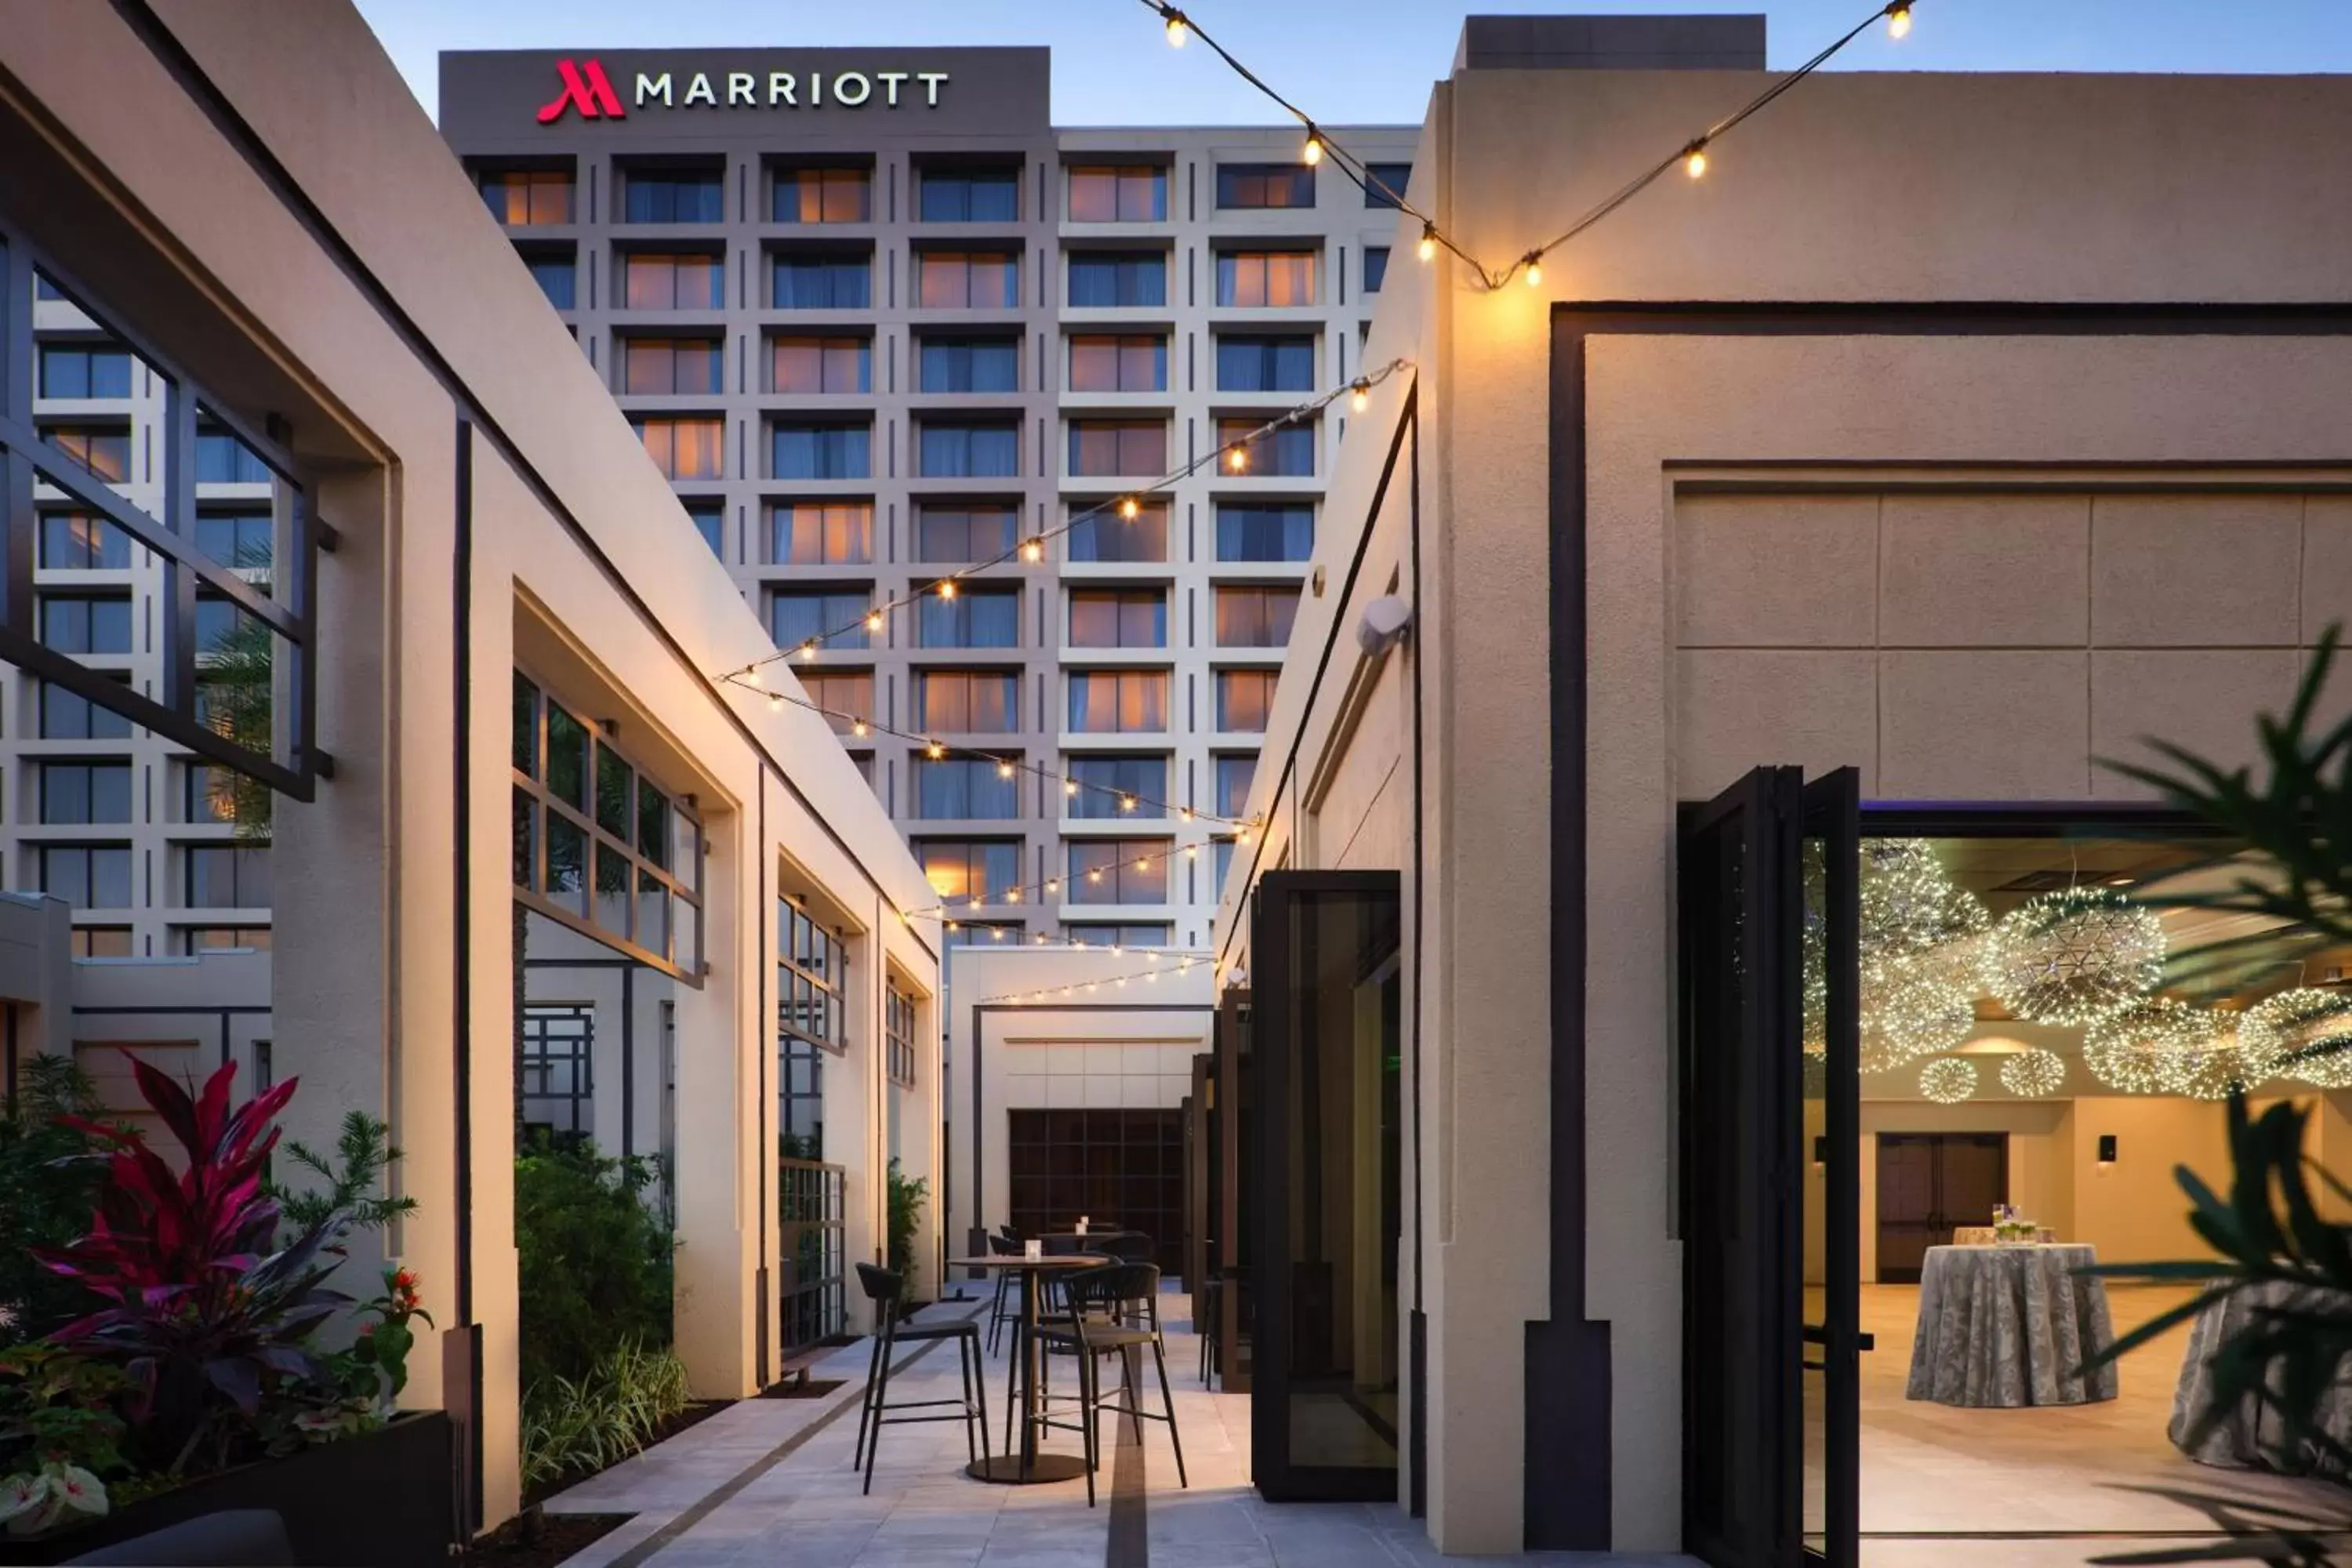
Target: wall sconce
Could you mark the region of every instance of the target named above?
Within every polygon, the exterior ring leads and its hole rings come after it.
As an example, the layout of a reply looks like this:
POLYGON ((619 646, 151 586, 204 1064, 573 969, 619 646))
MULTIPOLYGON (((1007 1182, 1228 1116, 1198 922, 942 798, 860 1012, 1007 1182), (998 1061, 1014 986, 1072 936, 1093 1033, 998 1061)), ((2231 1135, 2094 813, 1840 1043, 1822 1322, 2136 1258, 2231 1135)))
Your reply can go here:
POLYGON ((2104 1176, 2111 1171, 2117 1159, 2117 1137, 2112 1134, 2102 1134, 2097 1139, 2097 1170, 2099 1174, 2104 1176))
POLYGON ((1812 1161, 1814 1168, 1818 1171, 1825 1169, 1828 1151, 1828 1138, 1826 1134, 1818 1134, 1813 1138, 1812 1161))

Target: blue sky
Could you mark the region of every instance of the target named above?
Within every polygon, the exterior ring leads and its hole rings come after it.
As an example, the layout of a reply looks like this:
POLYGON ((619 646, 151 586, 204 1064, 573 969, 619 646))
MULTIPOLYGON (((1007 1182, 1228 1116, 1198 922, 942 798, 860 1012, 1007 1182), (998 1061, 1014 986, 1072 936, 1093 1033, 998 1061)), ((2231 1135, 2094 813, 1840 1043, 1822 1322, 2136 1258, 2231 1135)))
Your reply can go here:
MULTIPOLYGON (((430 111, 439 50, 456 48, 1046 44, 1055 51, 1053 120, 1062 125, 1265 123, 1271 108, 1199 48, 1171 50, 1139 0, 893 0, 887 5, 812 4, 810 0, 357 0, 363 13, 430 111)), ((1874 30, 1841 57, 1842 66, 1869 69, 2352 72, 2352 0, 1917 0, 1916 27, 1899 46, 1874 30)), ((1465 12, 1757 12, 1769 15, 1771 64, 1780 68, 1802 60, 1867 13, 1874 0, 1495 0, 1467 6, 1439 0, 1188 0, 1187 6, 1225 45, 1319 119, 1333 122, 1419 121, 1430 83, 1446 71, 1465 12)))

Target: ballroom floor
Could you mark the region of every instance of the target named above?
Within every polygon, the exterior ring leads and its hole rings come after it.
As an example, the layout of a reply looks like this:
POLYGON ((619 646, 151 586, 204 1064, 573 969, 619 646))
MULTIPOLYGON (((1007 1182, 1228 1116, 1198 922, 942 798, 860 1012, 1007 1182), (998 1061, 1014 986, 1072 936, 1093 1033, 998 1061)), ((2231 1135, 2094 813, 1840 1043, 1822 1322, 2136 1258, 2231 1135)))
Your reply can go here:
MULTIPOLYGON (((2120 1397, 2095 1405, 2026 1409, 1961 1409, 1906 1399, 1905 1393, 1918 1296, 1917 1286, 1864 1286, 1861 1326, 1875 1337, 1875 1350, 1863 1356, 1861 1513, 1865 1568, 1938 1568, 1947 1563, 1984 1562, 1992 1539, 2000 1539, 2001 1561, 2032 1565, 2084 1563, 2108 1553, 2167 1550, 2243 1528, 2263 1530, 2291 1522, 2347 1528, 2346 1493, 2327 1484, 2196 1465, 2173 1447, 2165 1435, 2188 1330, 2179 1329, 2127 1356, 2119 1368, 2120 1397)), ((2178 1289, 2134 1286, 2110 1289, 2115 1326, 2120 1334, 2184 1298, 2178 1289)), ((1809 1394, 1818 1395, 1819 1379, 1807 1378, 1809 1394)), ((1818 1456, 1817 1428, 1808 1459, 1818 1456)))

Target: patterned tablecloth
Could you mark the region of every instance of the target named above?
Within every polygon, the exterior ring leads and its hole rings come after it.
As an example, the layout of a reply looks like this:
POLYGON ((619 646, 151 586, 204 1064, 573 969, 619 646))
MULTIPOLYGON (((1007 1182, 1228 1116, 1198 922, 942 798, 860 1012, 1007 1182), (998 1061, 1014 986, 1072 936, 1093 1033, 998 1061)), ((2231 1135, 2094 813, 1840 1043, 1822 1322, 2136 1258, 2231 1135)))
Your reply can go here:
MULTIPOLYGON (((2222 1342, 2264 1307, 2291 1307, 2299 1300, 2318 1300, 2291 1285, 2267 1284, 2242 1289, 2205 1309, 2192 1321, 2167 1431, 2171 1441, 2199 1463, 2229 1468, 2261 1468, 2297 1474, 2340 1474, 2342 1468, 2310 1444, 2298 1455, 2284 1455, 2284 1432, 2279 1417, 2250 1396, 2226 1415, 2193 1447, 2186 1440, 2196 1416, 2210 1405, 2213 1394, 2209 1363, 2222 1342)), ((2352 1360, 2340 1365, 2336 1381, 2320 1405, 2317 1426, 2337 1442, 2352 1447, 2352 1360)))
POLYGON ((1906 1396, 1956 1406, 2016 1406, 2079 1404, 2115 1399, 2118 1389, 2116 1368, 2110 1363, 2084 1377, 2079 1371, 2086 1355, 2114 1341, 2109 1305, 2103 1280, 2081 1271, 2096 1261, 2094 1247, 2083 1245, 1935 1247, 1927 1250, 1906 1396))

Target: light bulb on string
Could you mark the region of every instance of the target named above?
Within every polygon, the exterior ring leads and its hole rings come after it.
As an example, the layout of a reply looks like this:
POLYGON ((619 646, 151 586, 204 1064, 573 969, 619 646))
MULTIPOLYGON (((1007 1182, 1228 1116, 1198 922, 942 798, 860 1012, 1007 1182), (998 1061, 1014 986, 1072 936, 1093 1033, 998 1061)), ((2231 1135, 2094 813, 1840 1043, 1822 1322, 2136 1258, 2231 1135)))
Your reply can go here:
POLYGON ((1078 792, 1079 784, 1074 780, 1066 780, 1064 785, 1066 796, 1076 796, 1078 792))
POLYGON ((1162 14, 1166 19, 1166 37, 1171 47, 1181 48, 1185 45, 1188 29, 1186 18, 1181 11, 1171 7, 1163 9, 1162 14))
POLYGON ((1433 222, 1424 221, 1422 236, 1418 243, 1417 253, 1420 260, 1424 263, 1433 260, 1438 247, 1437 229, 1433 222))
POLYGON ((1906 0, 1898 0, 1886 8, 1888 37, 1899 42, 1909 35, 1912 25, 1912 5, 1906 0))
POLYGON ((1685 170, 1689 178, 1696 180, 1700 178, 1707 172, 1708 163, 1706 141, 1694 141, 1684 150, 1683 160, 1685 170))
POLYGON ((1319 164, 1323 155, 1323 144, 1319 135, 1310 128, 1302 150, 1302 160, 1305 165, 1311 168, 1319 164))
POLYGON ((1540 287, 1542 281, 1541 253, 1538 251, 1530 251, 1523 259, 1524 277, 1527 286, 1532 289, 1540 287))
POLYGON ((943 744, 934 740, 927 742, 926 754, 930 760, 942 760, 947 752, 943 744))
POLYGON ((1186 806, 1179 808, 1179 818, 1181 823, 1190 824, 1194 816, 1192 808, 1186 806))
POLYGON ((1130 795, 1123 795, 1120 798, 1120 807, 1122 811, 1133 812, 1138 805, 1136 797, 1130 795))
POLYGON ((1118 507, 1118 514, 1124 521, 1135 521, 1139 515, 1141 508, 1139 500, 1134 495, 1121 498, 1118 507))
POLYGON ((1023 544, 1021 552, 1022 558, 1025 563, 1035 563, 1042 561, 1044 553, 1044 544, 1042 539, 1031 538, 1023 544))
POLYGON ((882 631, 886 618, 878 608, 869 611, 865 621, 866 629, 870 633, 882 631))
POLYGON ((769 707, 771 712, 779 712, 784 704, 782 693, 771 693, 769 700, 769 707))
POLYGON ((1015 771, 1013 763, 1008 760, 1000 759, 997 765, 998 775, 1004 780, 1013 778, 1015 771))
POLYGON ((940 580, 937 586, 938 596, 943 600, 952 600, 956 595, 956 584, 953 578, 940 580))
POLYGON ((1364 413, 1370 405, 1370 384, 1368 380, 1360 378, 1352 384, 1350 400, 1351 411, 1358 414, 1364 413))
POLYGON ((1228 453, 1227 461, 1229 469, 1234 473, 1244 472, 1247 468, 1249 460, 1245 447, 1237 446, 1228 453))

